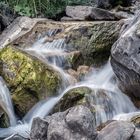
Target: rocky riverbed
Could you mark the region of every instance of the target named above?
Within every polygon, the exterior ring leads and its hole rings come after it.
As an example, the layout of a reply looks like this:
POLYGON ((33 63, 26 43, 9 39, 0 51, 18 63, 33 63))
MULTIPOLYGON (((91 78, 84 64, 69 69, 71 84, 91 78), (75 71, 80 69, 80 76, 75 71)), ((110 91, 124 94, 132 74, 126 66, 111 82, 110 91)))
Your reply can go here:
POLYGON ((51 19, 41 18, 18 17, 14 19, 13 13, 7 14, 3 8, 0 9, 1 13, 0 18, 1 31, 0 38, 0 139, 11 140, 101 140, 140 140, 140 86, 140 63, 139 59, 140 45, 139 33, 140 27, 140 11, 139 13, 140 1, 127 0, 116 2, 112 0, 102 1, 104 0, 98 0, 95 6, 86 6, 81 5, 75 6, 67 6, 65 10, 65 15, 62 16, 60 21, 56 21, 51 19))

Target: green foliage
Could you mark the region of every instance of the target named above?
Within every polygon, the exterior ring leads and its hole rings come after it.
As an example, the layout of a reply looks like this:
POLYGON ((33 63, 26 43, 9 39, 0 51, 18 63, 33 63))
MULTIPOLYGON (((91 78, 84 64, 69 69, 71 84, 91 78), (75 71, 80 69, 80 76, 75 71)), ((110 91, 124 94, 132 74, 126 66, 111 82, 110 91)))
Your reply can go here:
POLYGON ((41 16, 39 15, 47 16, 49 18, 55 18, 56 16, 64 11, 66 6, 69 5, 92 5, 94 0, 2 0, 0 1, 4 2, 10 6, 10 8, 11 8, 20 15, 34 17, 41 16))

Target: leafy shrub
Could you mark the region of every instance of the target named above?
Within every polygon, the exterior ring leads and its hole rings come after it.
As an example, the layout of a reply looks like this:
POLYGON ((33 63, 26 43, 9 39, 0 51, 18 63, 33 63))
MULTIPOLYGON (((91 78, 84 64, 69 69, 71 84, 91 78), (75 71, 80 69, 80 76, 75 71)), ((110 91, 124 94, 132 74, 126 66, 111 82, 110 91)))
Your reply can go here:
POLYGON ((0 0, 2 1, 9 5, 10 7, 11 8, 20 15, 26 16, 35 17, 42 15, 47 16, 49 18, 53 18, 54 16, 54 19, 56 15, 63 12, 64 11, 66 6, 69 5, 92 5, 94 2, 94 0, 0 0))

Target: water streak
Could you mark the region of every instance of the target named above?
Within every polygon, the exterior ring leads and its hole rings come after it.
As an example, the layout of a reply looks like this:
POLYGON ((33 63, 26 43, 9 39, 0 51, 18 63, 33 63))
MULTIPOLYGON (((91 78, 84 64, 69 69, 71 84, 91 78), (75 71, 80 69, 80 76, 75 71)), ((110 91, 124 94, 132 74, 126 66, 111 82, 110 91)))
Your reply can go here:
POLYGON ((17 125, 16 124, 16 118, 14 112, 12 103, 9 90, 8 89, 5 83, 2 78, 1 76, 0 79, 0 106, 2 107, 9 117, 10 121, 10 125, 13 126, 17 125))
MULTIPOLYGON (((71 76, 66 73, 63 68, 63 62, 64 64, 66 58, 62 55, 66 52, 66 47, 65 40, 63 39, 54 40, 50 42, 46 41, 47 37, 45 37, 40 39, 36 42, 34 44, 31 48, 26 49, 26 51, 37 57, 53 67, 54 69, 60 73, 62 79, 62 83, 63 83, 61 88, 58 92, 58 96, 50 98, 51 99, 41 101, 34 106, 26 115, 21 122, 22 123, 15 126, 12 126, 6 129, 0 129, 0 137, 4 137, 9 136, 13 134, 19 134, 25 137, 28 137, 33 119, 37 117, 43 118, 49 114, 49 113, 53 108, 66 93, 71 90, 75 88, 82 87, 88 87, 94 91, 94 96, 90 98, 91 105, 94 99, 96 107, 97 110, 99 106, 106 106, 109 111, 107 111, 103 107, 102 111, 100 111, 95 114, 96 120, 97 125, 108 120, 113 118, 116 115, 124 113, 128 113, 132 112, 137 111, 133 104, 127 96, 125 95, 118 89, 110 63, 108 61, 107 65, 99 69, 95 69, 82 81, 74 85, 70 85, 71 81, 71 76), (103 99, 99 97, 99 90, 104 90, 107 98, 103 99)), ((3 104, 6 103, 2 107, 9 112, 9 116, 11 116, 11 110, 13 113, 13 109, 11 101, 6 101, 4 98, 3 104)), ((0 90, 4 89, 2 88, 7 89, 0 81, 0 86, 2 87, 0 90)), ((50 35, 54 33, 50 32, 50 35)), ((5 93, 5 91, 1 93, 5 93)))

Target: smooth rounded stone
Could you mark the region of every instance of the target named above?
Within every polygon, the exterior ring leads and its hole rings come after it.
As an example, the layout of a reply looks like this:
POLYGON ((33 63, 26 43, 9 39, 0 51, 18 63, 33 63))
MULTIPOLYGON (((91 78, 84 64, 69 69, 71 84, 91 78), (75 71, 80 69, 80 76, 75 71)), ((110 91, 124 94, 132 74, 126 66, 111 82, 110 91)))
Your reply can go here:
POLYGON ((129 140, 132 136, 135 131, 135 126, 131 123, 123 121, 115 121, 111 123, 101 130, 98 135, 96 139, 97 140, 111 140, 113 137, 113 140, 129 140))
POLYGON ((81 105, 79 104, 84 105, 85 105, 87 101, 85 100, 88 98, 85 98, 89 96, 87 95, 91 95, 92 91, 90 88, 86 87, 78 87, 80 88, 75 88, 70 90, 66 93, 65 94, 60 100, 54 107, 52 111, 52 113, 57 113, 55 112, 61 111, 61 112, 66 110, 70 108, 71 107, 72 107, 76 105, 81 105))
POLYGON ((34 118, 32 125, 31 130, 30 136, 31 140, 37 139, 38 140, 46 140, 47 136, 48 126, 49 125, 47 121, 43 119, 39 118, 34 118))
POLYGON ((115 20, 117 19, 114 14, 106 10, 101 9, 89 6, 67 6, 66 9, 66 15, 74 20, 115 20))
POLYGON ((89 109, 83 106, 76 106, 74 107, 69 109, 64 112, 62 112, 56 113, 51 116, 46 117, 45 120, 38 119, 34 119, 33 124, 32 122, 31 136, 31 140, 36 140, 34 139, 42 140, 46 140, 44 139, 51 140, 71 140, 69 139, 76 140, 91 140, 95 139, 96 134, 94 122, 94 118, 92 114, 89 109), (41 127, 41 126, 45 126, 46 127, 41 127))
MULTIPOLYGON (((96 135, 94 123, 94 117, 88 108, 87 108, 83 106, 76 106, 72 108, 71 108, 66 111, 65 117, 60 120, 60 119, 51 120, 48 129, 48 140, 52 140, 50 139, 57 140, 59 139, 66 140, 70 139, 75 140, 79 139, 84 140, 89 140, 94 139, 96 135), (77 115, 74 114, 76 113, 77 115)), ((57 113, 56 114, 57 116, 57 113)))
POLYGON ((115 74, 116 74, 119 84, 121 90, 128 95, 129 95, 136 105, 139 106, 140 96, 140 54, 139 56, 140 50, 140 46, 139 48, 140 40, 140 14, 137 14, 134 19, 129 20, 129 23, 127 22, 122 29, 122 33, 121 33, 120 37, 113 46, 111 52, 111 64, 115 74))
POLYGON ((12 98, 16 114, 20 117, 22 118, 37 102, 48 97, 56 95, 58 90, 61 86, 61 78, 59 73, 55 71, 52 67, 44 63, 35 57, 34 57, 30 55, 25 52, 11 46, 7 46, 0 51, 0 73, 3 78, 7 84, 8 87, 12 95, 12 98))
POLYGON ((132 138, 130 139, 133 140, 140 140, 140 130, 138 129, 136 129, 134 133, 132 138))
POLYGON ((93 115, 88 108, 85 108, 81 106, 76 106, 78 107, 71 108, 66 116, 65 121, 66 119, 66 122, 69 127, 70 128, 75 132, 82 134, 90 138, 92 137, 95 125, 95 121, 93 115))
POLYGON ((114 93, 112 92, 107 90, 101 89, 94 90, 90 88, 85 86, 80 86, 82 87, 79 87, 71 89, 66 93, 65 94, 55 106, 53 110, 53 112, 64 111, 67 109, 76 105, 83 105, 87 107, 94 113, 98 110, 99 111, 103 111, 102 109, 109 113, 113 108, 111 100, 108 94, 112 95, 114 93))

